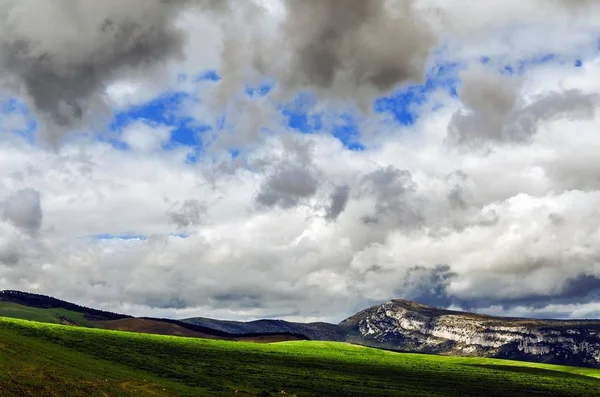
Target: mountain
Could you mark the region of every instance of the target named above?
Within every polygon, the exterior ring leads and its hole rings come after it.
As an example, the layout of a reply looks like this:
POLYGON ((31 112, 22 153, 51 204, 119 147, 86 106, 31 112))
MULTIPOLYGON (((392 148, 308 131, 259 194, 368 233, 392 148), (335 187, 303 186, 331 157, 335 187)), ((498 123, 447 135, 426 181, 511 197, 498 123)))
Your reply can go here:
POLYGON ((441 354, 446 355, 508 358, 518 360, 600 368, 600 321, 560 320, 541 320, 497 317, 439 309, 416 303, 402 300, 392 300, 384 304, 369 308, 343 321, 338 325, 347 331, 347 341, 369 346, 404 351, 441 354))

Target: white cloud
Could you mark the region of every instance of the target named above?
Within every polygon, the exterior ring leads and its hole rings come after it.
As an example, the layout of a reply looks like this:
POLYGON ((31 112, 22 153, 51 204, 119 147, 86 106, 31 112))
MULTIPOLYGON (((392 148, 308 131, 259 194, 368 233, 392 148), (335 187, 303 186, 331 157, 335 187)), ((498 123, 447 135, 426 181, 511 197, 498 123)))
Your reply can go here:
POLYGON ((171 128, 167 126, 151 126, 143 122, 137 122, 127 126, 122 135, 122 139, 133 151, 141 153, 151 153, 159 150, 162 146, 168 142, 171 136, 171 128))

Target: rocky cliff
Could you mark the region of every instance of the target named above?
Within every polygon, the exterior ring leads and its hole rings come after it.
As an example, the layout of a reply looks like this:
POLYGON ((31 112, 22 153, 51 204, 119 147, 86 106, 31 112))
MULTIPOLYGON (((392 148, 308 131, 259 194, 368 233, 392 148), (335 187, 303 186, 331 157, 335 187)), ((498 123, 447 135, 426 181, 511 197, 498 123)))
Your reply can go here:
POLYGON ((600 368, 600 321, 568 321, 504 318, 438 309, 412 302, 400 300, 393 300, 381 305, 367 309, 343 321, 339 326, 346 329, 348 341, 371 346, 406 351, 452 355, 508 358, 529 361, 555 363, 569 365, 587 366, 600 368))

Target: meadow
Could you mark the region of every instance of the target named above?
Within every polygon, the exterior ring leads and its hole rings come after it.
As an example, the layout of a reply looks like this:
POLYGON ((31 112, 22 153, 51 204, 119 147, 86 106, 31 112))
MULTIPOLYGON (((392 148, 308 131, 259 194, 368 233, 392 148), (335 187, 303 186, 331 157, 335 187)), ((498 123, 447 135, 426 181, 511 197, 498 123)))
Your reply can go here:
POLYGON ((94 323, 86 319, 83 313, 76 312, 61 308, 42 309, 42 308, 31 307, 10 302, 0 301, 0 317, 6 317, 47 323, 60 324, 68 323, 71 325, 76 325, 86 327, 97 327, 94 323))
POLYGON ((600 370, 478 358, 464 358, 398 353, 351 345, 344 343, 304 341, 263 344, 144 334, 67 326, 4 318, 0 318, 0 396, 108 396, 131 395, 156 396, 273 396, 278 395, 303 396, 598 396, 600 392, 600 370))

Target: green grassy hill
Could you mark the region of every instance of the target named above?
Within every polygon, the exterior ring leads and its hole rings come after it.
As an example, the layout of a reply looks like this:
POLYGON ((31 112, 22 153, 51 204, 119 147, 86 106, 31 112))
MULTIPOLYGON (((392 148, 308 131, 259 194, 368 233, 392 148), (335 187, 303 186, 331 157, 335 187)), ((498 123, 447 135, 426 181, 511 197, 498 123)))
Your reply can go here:
POLYGON ((90 396, 136 395, 159 396, 186 395, 192 396, 273 395, 323 396, 597 396, 600 389, 600 370, 488 359, 447 357, 396 353, 339 343, 303 341, 263 345, 251 343, 141 334, 48 324, 11 319, 0 318, 0 396, 90 396))
POLYGON ((52 308, 46 309, 26 306, 10 302, 0 301, 0 317, 7 317, 17 319, 22 319, 40 322, 57 324, 76 325, 86 327, 97 327, 94 323, 86 319, 84 314, 61 308, 52 308))

